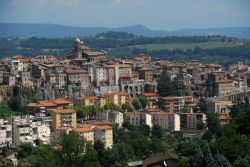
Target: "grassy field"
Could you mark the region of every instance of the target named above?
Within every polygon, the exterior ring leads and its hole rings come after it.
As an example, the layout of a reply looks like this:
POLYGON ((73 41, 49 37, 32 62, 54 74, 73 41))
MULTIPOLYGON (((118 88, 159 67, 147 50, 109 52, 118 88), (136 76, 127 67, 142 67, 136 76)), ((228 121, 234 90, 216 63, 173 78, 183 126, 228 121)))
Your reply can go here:
POLYGON ((130 46, 133 48, 145 49, 150 50, 161 50, 166 49, 170 50, 179 49, 185 50, 190 49, 194 49, 195 47, 199 47, 204 49, 211 48, 226 47, 230 47, 237 46, 237 44, 226 42, 203 42, 201 43, 180 43, 162 44, 154 44, 138 45, 130 46))

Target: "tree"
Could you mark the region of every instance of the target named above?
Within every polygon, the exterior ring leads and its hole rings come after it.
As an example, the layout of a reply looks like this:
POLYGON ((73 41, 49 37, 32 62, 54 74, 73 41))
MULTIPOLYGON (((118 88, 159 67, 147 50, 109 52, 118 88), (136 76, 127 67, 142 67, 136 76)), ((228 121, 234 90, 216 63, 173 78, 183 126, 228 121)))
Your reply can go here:
POLYGON ((68 133, 70 134, 64 134, 62 138, 62 161, 65 167, 66 166, 82 166, 83 162, 84 164, 84 159, 83 155, 85 143, 84 140, 79 137, 76 133, 72 132, 68 133))
POLYGON ((247 156, 244 158, 239 157, 233 164, 232 167, 249 167, 250 165, 250 157, 248 156, 247 156))
POLYGON ((157 138, 161 139, 163 135, 163 131, 161 127, 158 125, 154 125, 152 128, 152 135, 153 137, 157 137, 157 138))
POLYGON ((139 98, 135 98, 134 100, 133 98, 132 104, 136 110, 141 110, 142 109, 142 105, 138 99, 139 98))
POLYGON ((219 130, 220 126, 219 119, 217 114, 213 112, 208 112, 207 115, 207 123, 208 131, 212 132, 212 134, 214 134, 219 130))
POLYGON ((17 97, 13 97, 9 100, 8 104, 13 111, 19 111, 21 107, 21 102, 19 98, 20 97, 15 96, 17 97))
POLYGON ((34 150, 34 148, 31 143, 24 143, 20 145, 19 148, 18 154, 18 158, 25 158, 32 154, 32 153, 34 150))
POLYGON ((139 96, 138 99, 141 104, 142 108, 146 108, 147 106, 148 101, 146 97, 142 96, 139 96))
POLYGON ((200 110, 200 112, 205 113, 207 113, 208 108, 207 104, 207 100, 204 98, 200 98, 199 101, 198 106, 200 110))
POLYGON ((240 134, 244 134, 249 135, 250 133, 250 109, 248 109, 248 111, 240 113, 238 116, 233 119, 233 125, 236 126, 236 131, 240 133, 240 134))
POLYGON ((118 106, 114 103, 111 103, 104 105, 104 109, 107 110, 119 110, 119 106, 118 106))
POLYGON ((162 73, 162 74, 159 80, 158 79, 157 89, 159 94, 164 97, 168 96, 172 96, 176 95, 176 92, 175 87, 174 87, 170 78, 167 74, 168 73, 163 72, 165 73, 162 73))
POLYGON ((122 104, 121 108, 125 111, 131 112, 135 111, 135 109, 131 103, 132 102, 128 102, 124 104, 122 104))
POLYGON ((225 156, 219 153, 217 153, 214 157, 215 162, 216 166, 221 167, 227 167, 231 166, 231 165, 225 156))

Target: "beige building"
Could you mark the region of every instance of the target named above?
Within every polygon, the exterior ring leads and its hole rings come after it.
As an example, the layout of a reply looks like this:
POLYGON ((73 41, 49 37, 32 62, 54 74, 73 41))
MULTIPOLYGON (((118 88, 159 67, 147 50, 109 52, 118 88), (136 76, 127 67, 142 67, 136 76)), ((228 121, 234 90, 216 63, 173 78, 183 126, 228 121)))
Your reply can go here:
POLYGON ((226 96, 230 95, 232 90, 233 90, 233 81, 231 80, 219 80, 215 82, 216 84, 215 94, 218 96, 226 96))
POLYGON ((113 131, 111 126, 104 125, 102 126, 95 126, 95 141, 99 141, 98 140, 104 143, 105 148, 111 148, 113 144, 113 131))
POLYGON ((95 135, 94 131, 94 128, 90 126, 85 125, 87 126, 78 127, 73 129, 73 132, 77 133, 78 135, 87 141, 92 143, 93 145, 94 143, 95 138, 94 133, 95 135))
POLYGON ((83 90, 84 90, 90 87, 90 82, 88 72, 84 70, 68 69, 64 72, 66 72, 68 81, 68 84, 76 84, 82 87, 80 88, 83 90))
POLYGON ((125 112, 124 115, 124 122, 126 122, 132 125, 139 126, 144 125, 148 125, 150 127, 154 126, 153 125, 152 120, 152 116, 150 114, 143 112, 125 112))
POLYGON ((79 97, 74 100, 74 105, 78 107, 87 106, 93 105, 97 105, 104 106, 106 103, 106 101, 104 97, 92 96, 86 96, 84 97, 79 97))
POLYGON ((130 101, 130 97, 128 93, 118 92, 114 93, 105 93, 104 96, 106 100, 106 104, 114 103, 115 104, 119 106, 123 105, 121 104, 125 104, 125 103, 130 101))
POLYGON ((173 113, 159 112, 152 112, 151 114, 153 117, 153 123, 154 125, 158 125, 162 128, 164 129, 168 129, 170 131, 180 131, 180 115, 178 114, 173 113))
POLYGON ((143 68, 139 70, 139 79, 144 79, 146 83, 147 82, 152 82, 153 80, 153 69, 151 68, 143 68))

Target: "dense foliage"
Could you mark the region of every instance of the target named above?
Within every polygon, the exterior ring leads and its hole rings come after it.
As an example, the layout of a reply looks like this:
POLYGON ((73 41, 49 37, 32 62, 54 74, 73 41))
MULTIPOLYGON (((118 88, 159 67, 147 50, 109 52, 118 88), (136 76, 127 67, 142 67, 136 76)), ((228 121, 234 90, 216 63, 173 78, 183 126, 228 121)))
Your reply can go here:
POLYGON ((183 157, 180 163, 181 167, 199 166, 210 167, 208 166, 218 167, 222 166, 225 167, 229 167, 230 165, 234 167, 248 167, 250 164, 249 158, 250 152, 250 138, 249 133, 250 123, 249 125, 250 117, 250 110, 247 110, 240 113, 234 118, 230 124, 219 127, 218 119, 216 115, 211 113, 208 114, 208 130, 204 137, 207 138, 209 133, 211 135, 208 142, 205 138, 205 140, 195 141, 181 141, 178 146, 176 151, 181 153, 183 157))

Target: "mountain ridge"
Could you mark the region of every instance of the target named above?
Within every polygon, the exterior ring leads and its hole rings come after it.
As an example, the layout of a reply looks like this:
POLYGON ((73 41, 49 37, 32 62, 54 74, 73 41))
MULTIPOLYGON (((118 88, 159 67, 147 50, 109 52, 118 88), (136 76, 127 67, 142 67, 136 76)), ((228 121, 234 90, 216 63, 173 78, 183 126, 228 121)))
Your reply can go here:
POLYGON ((86 36, 95 35, 99 33, 111 31, 132 33, 137 35, 141 35, 150 37, 161 36, 192 36, 223 35, 241 38, 250 39, 250 27, 235 27, 213 28, 186 28, 172 31, 158 30, 153 30, 149 28, 142 25, 136 25, 121 27, 114 28, 102 27, 88 27, 68 26, 57 24, 30 23, 8 23, 0 22, 0 37, 16 36, 23 37, 34 37, 32 36, 41 37, 51 37, 49 38, 57 37, 82 36, 86 36))

